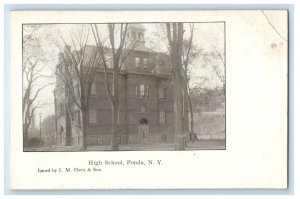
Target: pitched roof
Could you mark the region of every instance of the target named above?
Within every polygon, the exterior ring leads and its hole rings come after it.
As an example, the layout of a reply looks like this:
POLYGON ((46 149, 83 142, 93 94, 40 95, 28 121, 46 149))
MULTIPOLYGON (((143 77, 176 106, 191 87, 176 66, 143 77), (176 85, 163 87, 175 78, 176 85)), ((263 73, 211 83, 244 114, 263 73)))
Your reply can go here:
POLYGON ((153 49, 152 51, 149 47, 148 49, 144 44, 138 44, 134 49, 134 51, 150 52, 153 52, 153 49))

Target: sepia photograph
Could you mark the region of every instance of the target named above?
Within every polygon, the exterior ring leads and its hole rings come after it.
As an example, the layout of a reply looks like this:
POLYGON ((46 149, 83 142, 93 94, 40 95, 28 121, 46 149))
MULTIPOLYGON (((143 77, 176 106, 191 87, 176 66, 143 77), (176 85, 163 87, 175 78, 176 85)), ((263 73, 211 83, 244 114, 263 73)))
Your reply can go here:
POLYGON ((225 68, 226 64, 225 33, 226 22, 222 21, 203 22, 125 23, 26 23, 22 25, 22 76, 23 98, 22 102, 23 118, 23 152, 80 151, 159 151, 182 150, 226 150, 226 144, 226 100, 225 68))
POLYGON ((288 125, 289 25, 289 12, 283 9, 275 10, 256 10, 115 10, 73 11, 69 10, 9 11, 9 140, 9 181, 11 190, 92 190, 143 189, 147 190, 162 189, 286 189, 288 185, 288 125))

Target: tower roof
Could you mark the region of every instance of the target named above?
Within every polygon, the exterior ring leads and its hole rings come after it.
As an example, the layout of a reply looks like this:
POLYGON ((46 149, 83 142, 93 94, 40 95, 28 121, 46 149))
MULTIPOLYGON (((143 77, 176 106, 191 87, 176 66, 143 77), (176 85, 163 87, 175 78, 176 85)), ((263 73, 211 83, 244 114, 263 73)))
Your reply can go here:
POLYGON ((146 30, 142 24, 136 23, 132 23, 134 24, 130 24, 129 27, 131 29, 133 29, 145 31, 146 30))

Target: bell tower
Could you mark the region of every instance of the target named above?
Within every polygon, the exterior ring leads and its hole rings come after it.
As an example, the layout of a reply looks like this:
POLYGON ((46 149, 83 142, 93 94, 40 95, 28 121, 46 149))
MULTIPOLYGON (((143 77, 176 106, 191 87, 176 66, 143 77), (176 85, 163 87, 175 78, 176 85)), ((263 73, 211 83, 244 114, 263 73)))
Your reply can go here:
POLYGON ((130 24, 129 27, 128 35, 127 35, 130 42, 132 43, 136 43, 143 44, 145 43, 144 39, 145 27, 144 29, 143 25, 139 24, 130 24))

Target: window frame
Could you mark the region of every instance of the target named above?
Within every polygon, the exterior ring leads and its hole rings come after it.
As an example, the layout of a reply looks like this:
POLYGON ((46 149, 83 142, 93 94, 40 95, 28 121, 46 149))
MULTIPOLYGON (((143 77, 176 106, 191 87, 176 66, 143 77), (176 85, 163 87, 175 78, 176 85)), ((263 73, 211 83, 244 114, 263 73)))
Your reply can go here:
POLYGON ((159 124, 161 125, 165 125, 166 123, 166 111, 164 110, 160 110, 159 113, 159 124))
POLYGON ((145 84, 140 84, 139 89, 140 87, 140 96, 141 98, 145 98, 146 96, 146 90, 145 86, 146 88, 145 84))
POLYGON ((140 69, 140 57, 135 57, 135 67, 138 69, 140 69))
POLYGON ((143 69, 146 70, 148 69, 148 58, 143 58, 143 69), (146 66, 146 67, 145 68, 145 66, 146 66))
POLYGON ((165 100, 166 97, 165 90, 166 89, 164 85, 160 85, 159 88, 159 94, 158 92, 159 97, 158 95, 159 100, 165 100))

